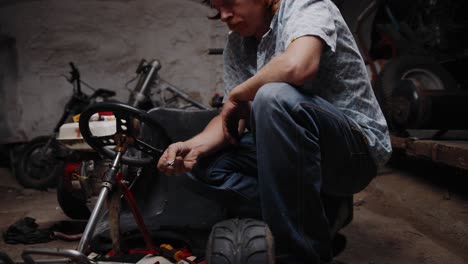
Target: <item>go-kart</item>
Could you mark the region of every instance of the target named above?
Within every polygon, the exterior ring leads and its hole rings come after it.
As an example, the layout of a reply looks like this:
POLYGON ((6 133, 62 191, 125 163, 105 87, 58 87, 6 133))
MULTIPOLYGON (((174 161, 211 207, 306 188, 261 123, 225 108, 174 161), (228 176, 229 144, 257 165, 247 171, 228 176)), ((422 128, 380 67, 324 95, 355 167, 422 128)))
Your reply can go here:
POLYGON ((266 224, 259 220, 249 219, 234 219, 226 220, 226 212, 220 203, 206 198, 198 193, 204 192, 202 184, 183 176, 169 177, 156 172, 156 163, 165 148, 173 141, 186 139, 200 131, 217 112, 217 110, 188 110, 157 108, 146 112, 124 104, 116 103, 98 103, 88 108, 81 114, 79 124, 80 132, 85 140, 96 152, 112 160, 110 168, 103 177, 100 192, 77 249, 46 249, 34 248, 26 249, 22 255, 25 263, 60 263, 75 262, 79 263, 120 262, 139 262, 134 259, 129 261, 127 256, 134 252, 159 257, 150 261, 164 263, 204 263, 223 263, 228 260, 232 263, 273 263, 274 255, 274 248, 272 236, 266 224), (112 113, 115 119, 115 129, 106 135, 95 133, 92 128, 92 116, 100 112, 112 113), (125 174, 121 169, 124 165, 141 167, 143 171, 138 179, 127 179, 125 174), (32 258, 37 255, 63 257, 51 261, 32 258), (184 126, 161 126, 175 120, 184 126), (127 201, 120 207, 122 199, 127 201))
MULTIPOLYGON (((217 110, 188 110, 157 108, 146 112, 124 104, 104 102, 92 105, 83 112, 80 117, 79 126, 82 136, 95 151, 112 160, 110 167, 102 179, 102 187, 77 249, 70 250, 33 248, 25 250, 22 255, 25 263, 65 263, 69 262, 86 263, 106 263, 110 261, 120 263, 203 263, 275 263, 275 253, 273 237, 267 225, 259 219, 239 218, 227 219, 233 215, 225 211, 223 204, 223 196, 192 177, 182 175, 170 177, 156 171, 156 163, 165 148, 172 142, 187 139, 201 131, 209 121, 217 114, 217 110), (112 113, 115 120, 115 129, 104 135, 93 132, 91 117, 100 112, 112 113), (142 167, 141 177, 134 179, 127 179, 125 173, 121 169, 124 165, 142 167), (44 259, 34 260, 33 255, 60 256, 64 259, 49 261, 44 259), (148 256, 136 260, 127 258, 132 252, 148 256)), ((335 233, 352 220, 352 197, 340 198, 324 196, 325 211, 330 218, 331 233, 335 233)), ((4 257, 0 256, 6 263, 15 263, 4 257)))

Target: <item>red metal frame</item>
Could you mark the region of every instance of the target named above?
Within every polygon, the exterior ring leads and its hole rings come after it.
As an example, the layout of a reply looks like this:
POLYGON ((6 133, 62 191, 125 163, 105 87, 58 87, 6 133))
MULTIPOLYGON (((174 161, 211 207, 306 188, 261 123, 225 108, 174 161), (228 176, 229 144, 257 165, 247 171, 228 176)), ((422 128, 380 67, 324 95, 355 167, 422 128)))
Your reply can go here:
POLYGON ((122 191, 123 195, 125 198, 128 204, 136 222, 140 231, 142 234, 146 245, 149 252, 154 255, 160 255, 158 250, 152 241, 151 236, 144 222, 144 220, 132 193, 125 182, 124 183, 122 173, 118 172, 116 176, 116 179, 119 187, 122 191))

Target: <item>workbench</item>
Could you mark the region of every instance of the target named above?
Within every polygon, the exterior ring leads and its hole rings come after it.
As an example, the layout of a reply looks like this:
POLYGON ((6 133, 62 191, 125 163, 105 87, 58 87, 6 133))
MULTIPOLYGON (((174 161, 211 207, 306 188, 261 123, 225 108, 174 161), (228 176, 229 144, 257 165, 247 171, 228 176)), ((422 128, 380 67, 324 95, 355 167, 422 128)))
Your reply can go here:
POLYGON ((465 170, 468 170, 468 138, 457 136, 459 137, 449 137, 438 139, 415 137, 402 137, 391 135, 392 146, 395 153, 403 154, 409 157, 428 160, 437 163, 465 170))

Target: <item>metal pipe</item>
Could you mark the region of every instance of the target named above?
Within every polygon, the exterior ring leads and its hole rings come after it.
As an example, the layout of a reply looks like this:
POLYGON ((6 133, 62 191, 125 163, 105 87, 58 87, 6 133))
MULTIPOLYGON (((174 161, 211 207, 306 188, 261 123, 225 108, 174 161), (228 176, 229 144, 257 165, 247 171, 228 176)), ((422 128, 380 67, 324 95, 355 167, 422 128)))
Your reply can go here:
POLYGON ((190 96, 177 88, 173 85, 165 81, 163 81, 166 86, 161 92, 162 100, 160 101, 164 104, 163 107, 165 106, 166 101, 163 94, 164 92, 164 90, 168 90, 171 92, 176 94, 176 97, 180 97, 189 102, 195 106, 200 109, 209 109, 209 108, 201 104, 190 98, 190 96))
MULTIPOLYGON (((116 151, 116 155, 113 161, 110 169, 106 175, 104 179, 104 181, 109 183, 111 184, 115 184, 115 178, 120 168, 120 162, 123 156, 123 153, 119 151, 116 151)), ((122 138, 125 136, 122 136, 121 139, 122 141, 122 138)))
POLYGON ((390 9, 388 5, 386 5, 385 8, 386 13, 389 18, 391 22, 394 26, 397 32, 398 30, 398 33, 401 29, 400 24, 399 25, 398 21, 393 14, 390 9))
POLYGON ((50 264, 52 263, 57 264, 66 263, 70 263, 70 259, 68 258, 55 259, 45 258, 46 259, 41 259, 35 260, 33 261, 37 264, 50 264))
POLYGON ((147 91, 150 87, 150 83, 153 78, 153 76, 155 73, 155 71, 159 71, 161 69, 161 65, 159 61, 158 60, 154 60, 151 62, 151 66, 150 70, 146 76, 147 76, 142 85, 142 87, 139 91, 139 93, 135 95, 135 101, 132 106, 136 108, 138 108, 139 104, 145 99, 145 95, 147 94, 147 91))
POLYGON ((94 233, 94 229, 95 229, 98 216, 104 203, 105 202, 111 187, 102 185, 103 186, 100 192, 99 197, 90 217, 78 246, 78 251, 83 253, 87 246, 92 234, 94 233))
POLYGON ((84 252, 92 235, 93 235, 99 215, 109 193, 112 189, 112 185, 109 181, 114 178, 118 171, 118 169, 123 153, 119 152, 118 151, 111 168, 106 177, 105 182, 103 182, 101 190, 96 204, 93 210, 82 237, 79 243, 78 248, 78 252, 84 252))
POLYGON ((30 264, 35 264, 40 262, 38 260, 37 262, 30 256, 33 255, 58 256, 63 257, 67 257, 67 259, 49 259, 50 260, 45 259, 39 260, 43 263, 63 263, 70 262, 70 259, 73 263, 88 264, 94 264, 97 262, 92 261, 86 256, 82 253, 76 250, 64 249, 54 249, 34 248, 30 248, 24 250, 21 256, 25 262, 25 263, 30 264), (61 261, 65 260, 65 262, 54 262, 57 261, 61 261))

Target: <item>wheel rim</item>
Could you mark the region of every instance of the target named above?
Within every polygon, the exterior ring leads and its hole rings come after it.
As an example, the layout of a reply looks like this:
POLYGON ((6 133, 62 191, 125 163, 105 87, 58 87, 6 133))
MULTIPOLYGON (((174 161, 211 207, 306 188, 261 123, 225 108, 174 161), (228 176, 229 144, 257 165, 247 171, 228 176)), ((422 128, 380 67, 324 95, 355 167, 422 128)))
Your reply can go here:
POLYGON ((427 110, 427 100, 425 97, 425 92, 438 91, 444 91, 446 88, 440 77, 430 70, 421 68, 411 68, 403 73, 401 76, 400 82, 394 90, 392 108, 392 123, 398 127, 419 126, 419 122, 424 122, 418 120, 417 116, 423 115, 427 110))
POLYGON ((423 91, 425 90, 434 91, 442 91, 446 89, 441 79, 437 75, 430 71, 425 69, 419 68, 415 68, 407 71, 402 75, 402 80, 410 80, 419 88, 423 91))

